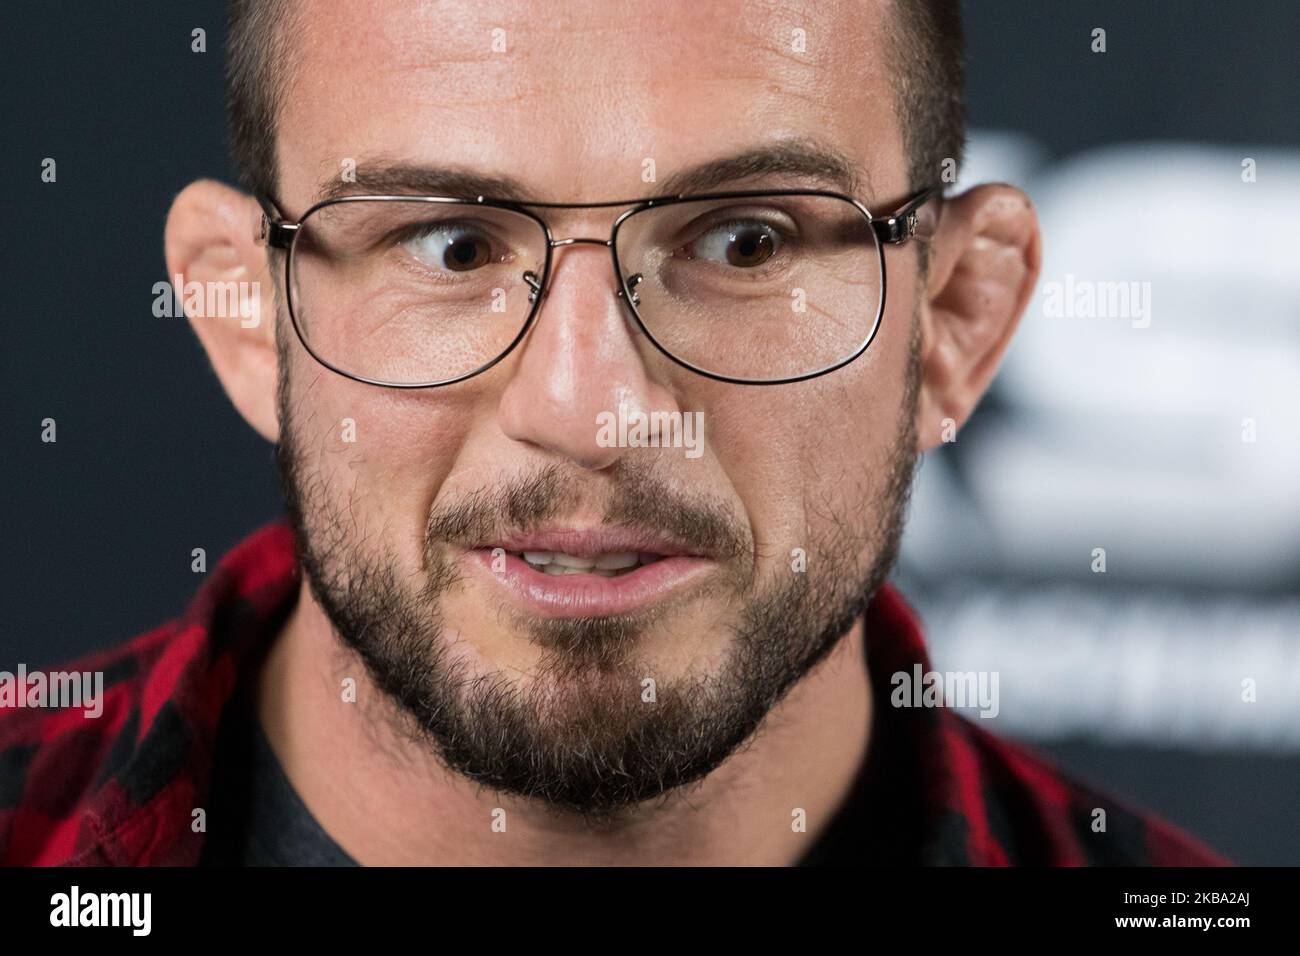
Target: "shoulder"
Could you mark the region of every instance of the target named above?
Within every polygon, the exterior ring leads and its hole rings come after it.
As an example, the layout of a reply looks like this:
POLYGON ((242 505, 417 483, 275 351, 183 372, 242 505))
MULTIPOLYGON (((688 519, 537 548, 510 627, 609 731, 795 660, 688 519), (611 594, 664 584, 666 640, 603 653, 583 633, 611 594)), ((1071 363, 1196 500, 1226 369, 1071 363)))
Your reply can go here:
POLYGON ((72 856, 95 795, 130 759, 135 750, 143 716, 150 706, 150 689, 156 685, 183 633, 178 621, 170 621, 127 642, 51 668, 23 668, 0 674, 0 864, 53 863, 72 856))
POLYGON ((947 746, 958 763, 966 762, 979 782, 978 793, 967 793, 967 798, 982 805, 983 813, 975 816, 984 824, 973 828, 968 838, 985 843, 991 857, 1005 856, 1005 862, 1016 864, 1082 866, 1224 866, 1230 862, 1187 833, 1159 818, 1059 770, 1051 761, 1031 747, 999 738, 969 719, 947 711, 943 729, 947 746))
POLYGON ((192 808, 210 785, 212 753, 226 706, 242 681, 248 680, 294 606, 300 582, 292 531, 283 519, 256 530, 232 549, 200 587, 181 616, 117 647, 44 671, 0 676, 0 865, 75 861, 177 862, 194 858, 195 843, 179 838, 191 832, 177 809, 192 808), (14 694, 13 707, 3 697, 6 685, 14 694))

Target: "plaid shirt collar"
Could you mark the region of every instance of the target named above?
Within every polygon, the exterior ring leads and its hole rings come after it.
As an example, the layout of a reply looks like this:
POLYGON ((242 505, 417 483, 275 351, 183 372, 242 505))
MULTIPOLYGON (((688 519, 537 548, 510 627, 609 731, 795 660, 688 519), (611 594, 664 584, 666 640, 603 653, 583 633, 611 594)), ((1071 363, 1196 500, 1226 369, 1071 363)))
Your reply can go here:
MULTIPOLYGON (((78 670, 106 669, 103 726, 97 748, 103 756, 102 783, 82 809, 57 823, 37 862, 82 865, 196 865, 203 847, 206 827, 198 825, 213 779, 212 759, 221 718, 238 685, 251 679, 297 601, 301 574, 295 558, 293 534, 285 520, 260 528, 230 552, 196 594, 183 615, 127 644, 74 666, 78 670), (109 687, 109 671, 118 678, 109 687)), ((0 860, 7 855, 0 841, 0 860)))
MULTIPOLYGON (((79 662, 68 669, 105 672, 104 713, 93 721, 74 711, 13 711, 0 718, 0 783, 21 797, 0 803, 0 863, 66 863, 90 865, 191 865, 199 862, 205 835, 197 821, 211 791, 214 752, 221 718, 237 687, 251 680, 297 600, 301 578, 290 527, 282 520, 253 533, 226 556, 181 617, 124 645, 79 662)), ((931 669, 917 617, 890 585, 882 588, 866 613, 867 652, 876 701, 872 749, 852 800, 876 801, 890 816, 850 812, 817 844, 832 862, 902 862, 973 865, 1128 863, 1192 864, 1225 862, 1183 834, 1060 776, 1046 763, 1021 747, 1001 741, 945 708, 902 709, 890 706, 891 675, 931 669), (881 851, 881 831, 891 830, 896 811, 915 819, 916 826, 892 852, 881 851), (1107 832, 1093 832, 1097 808, 1107 812, 1107 832)))

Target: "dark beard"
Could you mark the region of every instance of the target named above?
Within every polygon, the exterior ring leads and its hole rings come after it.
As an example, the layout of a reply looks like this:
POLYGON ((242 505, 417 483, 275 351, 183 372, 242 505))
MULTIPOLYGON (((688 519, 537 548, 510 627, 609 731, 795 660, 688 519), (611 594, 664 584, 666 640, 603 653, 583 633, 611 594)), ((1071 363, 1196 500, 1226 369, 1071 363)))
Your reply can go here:
POLYGON ((650 703, 645 680, 655 676, 648 664, 637 660, 638 638, 659 616, 515 621, 545 653, 529 682, 498 673, 472 674, 450 654, 440 600, 458 581, 444 546, 503 525, 523 529, 565 512, 573 490, 558 465, 434 511, 427 526, 423 585, 414 591, 393 557, 364 551, 350 531, 352 524, 302 469, 283 370, 279 390, 281 440, 275 452, 299 556, 313 594, 341 639, 363 662, 374 683, 396 704, 398 731, 434 752, 448 768, 490 789, 528 797, 583 816, 593 825, 612 824, 624 811, 704 778, 753 735, 773 706, 829 653, 864 610, 896 560, 916 456, 914 414, 920 367, 913 347, 888 478, 878 500, 864 504, 851 521, 834 521, 831 539, 806 543, 807 571, 777 571, 765 585, 753 582, 753 540, 741 521, 717 503, 687 498, 641 470, 617 466, 605 518, 633 526, 666 527, 701 551, 731 555, 736 571, 716 586, 735 612, 726 662, 716 673, 657 682, 650 703), (861 552, 874 544, 874 553, 863 569, 861 552))

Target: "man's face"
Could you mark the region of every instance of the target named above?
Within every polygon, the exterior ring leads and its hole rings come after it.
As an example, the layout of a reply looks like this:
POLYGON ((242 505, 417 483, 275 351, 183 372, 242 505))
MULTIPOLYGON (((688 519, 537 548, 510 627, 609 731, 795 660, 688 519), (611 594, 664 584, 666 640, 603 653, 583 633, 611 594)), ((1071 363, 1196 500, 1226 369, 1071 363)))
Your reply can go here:
MULTIPOLYGON (((800 383, 758 387, 715 382, 670 362, 640 334, 617 297, 607 248, 581 244, 556 248, 549 291, 527 336, 499 365, 454 386, 406 391, 355 383, 320 366, 298 345, 281 314, 281 462, 314 593, 343 639, 360 652, 374 678, 451 766, 491 786, 593 814, 605 814, 708 774, 753 731, 773 704, 841 638, 891 562, 916 449, 914 331, 918 267, 913 245, 886 251, 890 295, 879 334, 866 354, 838 371, 800 383), (688 457, 682 448, 606 447, 597 422, 620 408, 703 415, 703 454, 688 457), (624 551, 658 558, 628 570, 555 575, 514 555, 525 550, 618 564, 624 551)), ((290 216, 300 216, 354 159, 360 193, 368 170, 401 162, 521 180, 533 200, 580 203, 657 194, 643 177, 652 159, 657 178, 778 142, 814 141, 857 164, 867 207, 884 208, 907 195, 906 161, 887 69, 892 12, 874 4, 550 3, 543 18, 527 4, 480 1, 455 5, 366 3, 309 5, 290 39, 290 85, 278 125, 279 201, 290 216)), ((542 210, 555 236, 606 237, 619 210, 542 210)), ((768 173, 715 188, 843 188, 844 184, 804 174, 768 173)))

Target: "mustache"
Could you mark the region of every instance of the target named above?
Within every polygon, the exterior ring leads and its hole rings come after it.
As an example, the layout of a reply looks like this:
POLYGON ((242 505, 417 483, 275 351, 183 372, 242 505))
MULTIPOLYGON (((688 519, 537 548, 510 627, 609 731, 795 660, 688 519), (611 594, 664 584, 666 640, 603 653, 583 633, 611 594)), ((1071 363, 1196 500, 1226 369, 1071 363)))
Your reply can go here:
MULTIPOLYGON (((722 500, 695 493, 688 494, 640 466, 637 471, 626 462, 618 462, 611 471, 612 483, 602 490, 601 521, 607 524, 668 536, 691 551, 721 559, 739 558, 752 553, 752 536, 746 523, 722 500)), ((552 465, 467 494, 458 500, 435 507, 430 514, 425 536, 426 553, 440 543, 470 546, 514 532, 531 532, 571 511, 591 495, 590 483, 573 479, 573 471, 552 465)))

